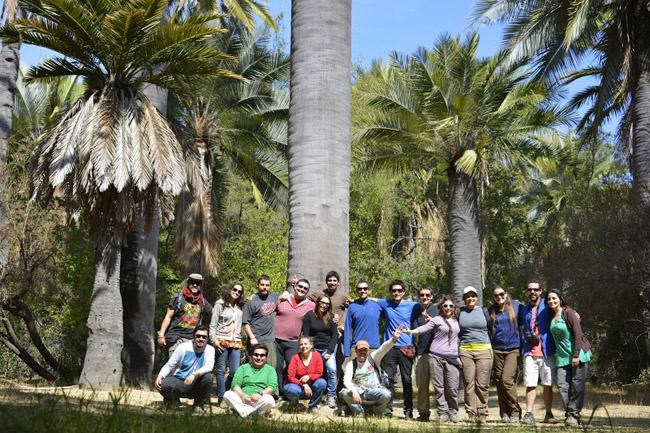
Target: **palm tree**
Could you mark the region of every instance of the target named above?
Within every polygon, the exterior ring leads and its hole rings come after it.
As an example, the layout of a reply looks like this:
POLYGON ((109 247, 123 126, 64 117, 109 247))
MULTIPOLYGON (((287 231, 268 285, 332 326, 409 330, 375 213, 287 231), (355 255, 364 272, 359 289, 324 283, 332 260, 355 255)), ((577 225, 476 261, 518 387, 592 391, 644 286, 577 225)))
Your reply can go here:
MULTIPOLYGON (((3 43, 0 49, 0 197, 4 197, 6 190, 6 166, 9 136, 12 128, 12 119, 16 87, 19 72, 20 54, 20 41, 13 43, 3 43)), ((18 7, 15 0, 5 0, 2 11, 5 16, 5 23, 10 23, 22 15, 22 10, 18 7)), ((0 276, 4 272, 8 258, 8 245, 4 239, 0 239, 0 276)), ((8 222, 3 198, 0 202, 0 232, 4 232, 8 222)))
POLYGON ((363 96, 370 106, 361 122, 357 139, 366 145, 365 165, 371 168, 389 168, 398 170, 433 169, 445 170, 449 184, 448 213, 453 290, 456 301, 461 302, 463 288, 469 285, 482 289, 481 254, 481 238, 478 209, 479 189, 489 182, 489 170, 495 164, 510 169, 522 151, 532 147, 537 132, 557 122, 558 114, 548 100, 550 89, 538 83, 528 81, 529 74, 517 65, 502 66, 505 53, 501 52, 489 59, 477 59, 478 35, 471 35, 464 41, 444 35, 430 51, 421 48, 414 56, 393 55, 393 65, 386 68, 376 68, 374 84, 368 84, 363 96))
POLYGON ((169 0, 173 13, 193 13, 197 11, 216 11, 228 15, 235 21, 242 24, 246 30, 252 31, 255 27, 255 17, 260 18, 265 25, 274 30, 277 30, 277 23, 266 6, 266 2, 254 0, 169 0))
POLYGON ((317 284, 322 287, 325 274, 332 269, 337 270, 341 276, 342 287, 347 290, 349 262, 349 192, 350 158, 351 32, 351 0, 339 0, 328 2, 317 0, 292 0, 290 105, 289 112, 289 196, 290 218, 289 249, 289 273, 299 273, 310 279, 313 288, 317 284))
POLYGON ((81 76, 87 88, 84 96, 62 115, 40 143, 35 155, 34 187, 36 196, 47 197, 58 189, 70 207, 81 212, 96 242, 97 262, 93 296, 87 325, 89 330, 87 350, 79 384, 100 388, 119 386, 122 371, 121 354, 123 343, 122 302, 119 289, 121 244, 143 211, 150 221, 159 201, 164 204, 181 191, 185 183, 181 146, 166 121, 141 91, 148 83, 171 90, 180 90, 179 80, 198 81, 205 76, 237 76, 221 67, 228 57, 210 45, 208 41, 223 30, 210 25, 215 16, 202 14, 183 20, 171 20, 160 26, 166 0, 82 0, 62 3, 55 0, 21 0, 21 6, 35 14, 34 18, 19 20, 0 29, 0 35, 7 44, 19 40, 57 51, 62 57, 51 58, 28 70, 26 82, 47 81, 63 76, 81 76))
POLYGON ((213 275, 217 274, 221 247, 221 212, 227 189, 223 176, 225 169, 235 173, 250 181, 253 196, 260 206, 267 203, 277 208, 286 208, 287 200, 286 151, 286 121, 288 113, 288 94, 281 89, 273 89, 279 80, 288 80, 288 58, 269 50, 266 32, 252 33, 231 25, 230 32, 214 41, 218 49, 236 58, 237 63, 233 70, 249 81, 244 83, 222 78, 215 78, 192 90, 184 98, 173 100, 170 109, 170 115, 186 152, 188 190, 181 195, 177 212, 176 253, 188 269, 213 275))

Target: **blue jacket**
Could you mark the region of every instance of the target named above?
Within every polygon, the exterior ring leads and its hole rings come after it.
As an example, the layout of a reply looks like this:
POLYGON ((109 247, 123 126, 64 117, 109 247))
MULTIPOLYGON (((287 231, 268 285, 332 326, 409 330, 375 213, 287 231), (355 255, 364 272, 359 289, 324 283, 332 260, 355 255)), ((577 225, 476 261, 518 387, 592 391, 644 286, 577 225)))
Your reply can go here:
MULTIPOLYGON (((384 341, 391 339, 394 332, 398 327, 403 326, 410 328, 412 322, 421 312, 421 306, 418 302, 403 300, 397 305, 392 299, 380 299, 378 303, 385 321, 384 341)), ((395 345, 398 348, 413 345, 413 339, 412 335, 408 335, 403 332, 395 345)))
POLYGON ((351 347, 356 344, 359 340, 367 340, 371 349, 376 349, 380 347, 379 324, 381 309, 378 303, 372 300, 362 301, 358 299, 349 305, 345 319, 345 323, 343 345, 344 357, 350 357, 351 347))
MULTIPOLYGON (((539 305, 537 315, 537 323, 542 344, 542 350, 544 357, 555 356, 556 349, 554 340, 550 332, 550 325, 554 314, 550 308, 546 305, 546 300, 541 298, 539 305)), ((526 339, 526 335, 532 333, 531 327, 533 306, 530 303, 520 308, 519 323, 522 332, 523 343, 522 347, 524 357, 530 354, 532 347, 531 343, 526 339)))
MULTIPOLYGON (((518 319, 520 311, 523 307, 519 302, 513 299, 512 304, 515 316, 515 321, 514 326, 510 321, 509 315, 505 311, 501 312, 497 311, 495 315, 495 321, 492 323, 490 335, 493 349, 500 350, 504 350, 519 349, 521 346, 521 340, 518 319)), ((490 307, 489 310, 490 316, 495 307, 490 307)))

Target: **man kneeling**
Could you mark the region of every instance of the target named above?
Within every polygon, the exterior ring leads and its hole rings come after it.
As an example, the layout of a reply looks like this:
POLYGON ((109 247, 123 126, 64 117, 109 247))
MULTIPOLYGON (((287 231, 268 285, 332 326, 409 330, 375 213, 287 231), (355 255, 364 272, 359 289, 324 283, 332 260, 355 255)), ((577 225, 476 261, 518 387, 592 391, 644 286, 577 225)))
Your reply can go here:
POLYGON ((231 384, 231 389, 225 393, 223 398, 226 405, 234 410, 242 417, 246 417, 252 414, 263 414, 268 412, 275 406, 275 401, 272 394, 277 392, 277 375, 275 369, 266 363, 268 351, 265 345, 257 344, 252 347, 251 354, 252 352, 251 362, 240 366, 236 372, 231 384))
POLYGON ((215 348, 208 344, 208 329, 203 325, 198 325, 193 331, 193 341, 188 341, 178 345, 168 361, 160 371, 155 381, 155 387, 163 395, 165 404, 168 407, 179 404, 179 397, 189 398, 194 400, 193 406, 196 413, 203 413, 204 405, 209 402, 209 394, 212 381, 211 372, 214 366, 215 348))
POLYGON ((391 398, 391 393, 382 383, 382 375, 380 367, 381 360, 395 344, 401 334, 402 330, 398 328, 390 339, 383 343, 377 350, 370 352, 368 342, 360 339, 355 346, 356 357, 345 366, 343 383, 344 387, 339 394, 341 398, 351 410, 353 415, 365 414, 364 406, 370 409, 369 413, 379 416, 383 415, 391 398))

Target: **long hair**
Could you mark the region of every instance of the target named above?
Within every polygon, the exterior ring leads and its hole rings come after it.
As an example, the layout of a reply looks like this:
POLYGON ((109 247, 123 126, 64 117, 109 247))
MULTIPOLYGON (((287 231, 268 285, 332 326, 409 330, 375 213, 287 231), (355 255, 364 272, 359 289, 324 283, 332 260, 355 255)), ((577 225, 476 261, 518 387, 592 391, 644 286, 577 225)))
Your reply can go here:
POLYGON ((557 295, 560 301, 560 306, 563 308, 572 308, 565 299, 563 295, 556 289, 549 289, 544 297, 548 303, 548 295, 552 293, 557 295))
MULTIPOLYGON (((442 306, 446 301, 450 301, 455 307, 455 303, 452 296, 445 294, 438 299, 436 303, 438 307, 440 317, 442 317, 448 327, 448 341, 451 341, 452 335, 453 335, 452 326, 448 319, 443 315, 443 310, 442 306)), ((452 311, 452 318, 456 321, 456 307, 452 311)))
POLYGON ((331 298, 325 294, 321 294, 317 299, 316 304, 314 311, 317 317, 322 320, 322 321, 326 326, 332 319, 332 313, 331 298), (320 308, 320 304, 321 300, 327 298, 330 302, 329 306, 327 310, 324 314, 321 314, 320 308))
POLYGON ((244 286, 238 282, 234 282, 229 284, 227 288, 223 291, 222 296, 223 302, 230 305, 231 299, 231 292, 234 287, 237 286, 241 287, 242 292, 237 300, 235 304, 241 309, 246 302, 244 286))
MULTIPOLYGON (((505 302, 504 306, 503 311, 507 313, 511 324, 513 327, 517 327, 517 318, 512 304, 512 300, 508 292, 500 285, 496 285, 493 291, 497 289, 502 289, 505 293, 505 302)), ((489 309, 490 313, 489 315, 490 321, 489 326, 491 326, 495 323, 496 319, 496 312, 499 308, 498 304, 494 300, 493 296, 493 302, 491 308, 489 309)))

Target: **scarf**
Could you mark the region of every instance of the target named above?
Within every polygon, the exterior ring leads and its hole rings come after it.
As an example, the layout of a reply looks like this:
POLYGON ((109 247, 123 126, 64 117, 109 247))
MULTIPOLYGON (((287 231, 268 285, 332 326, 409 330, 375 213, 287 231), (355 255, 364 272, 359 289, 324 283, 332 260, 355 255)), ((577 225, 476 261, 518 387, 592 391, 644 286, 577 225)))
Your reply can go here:
POLYGON ((204 306, 205 301, 203 295, 202 291, 201 289, 197 295, 193 294, 191 290, 187 287, 185 287, 182 292, 184 297, 185 298, 187 302, 197 305, 204 306))

